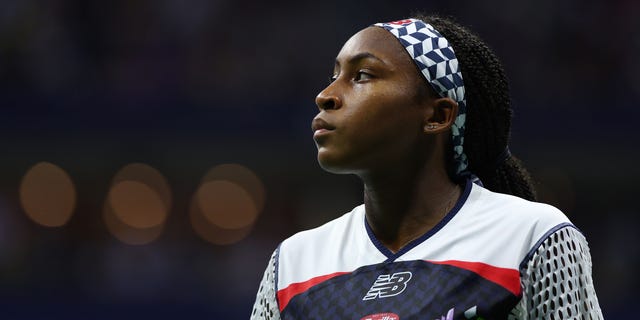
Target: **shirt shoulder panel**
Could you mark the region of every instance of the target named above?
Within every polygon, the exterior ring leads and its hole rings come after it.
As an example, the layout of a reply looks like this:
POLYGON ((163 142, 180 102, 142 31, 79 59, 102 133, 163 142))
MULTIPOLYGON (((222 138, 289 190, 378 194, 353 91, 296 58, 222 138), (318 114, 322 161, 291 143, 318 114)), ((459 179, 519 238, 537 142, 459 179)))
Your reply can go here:
POLYGON ((426 241, 407 253, 402 259, 411 260, 420 259, 434 261, 456 260, 485 263, 497 267, 518 270, 520 263, 541 238, 550 230, 561 224, 570 224, 569 220, 561 211, 554 207, 546 204, 528 201, 514 196, 492 192, 482 187, 474 185, 466 202, 455 217, 438 232, 426 241))
POLYGON ((350 272, 361 266, 384 261, 385 256, 376 249, 367 237, 364 225, 364 206, 360 205, 349 212, 319 227, 297 233, 284 241, 280 247, 278 266, 278 289, 284 289, 290 285, 307 281, 311 279, 344 272, 350 272))

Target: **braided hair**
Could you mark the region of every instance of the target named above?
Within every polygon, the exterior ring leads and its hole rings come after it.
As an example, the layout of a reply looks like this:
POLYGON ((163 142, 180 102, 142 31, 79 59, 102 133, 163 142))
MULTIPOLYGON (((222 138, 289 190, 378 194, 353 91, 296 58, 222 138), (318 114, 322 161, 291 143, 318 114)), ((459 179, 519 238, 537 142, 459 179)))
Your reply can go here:
POLYGON ((508 153, 512 112, 509 94, 509 89, 505 73, 497 57, 479 37, 450 19, 438 16, 419 16, 415 17, 430 24, 450 42, 458 59, 464 80, 465 92, 467 103, 466 130, 464 136, 464 148, 469 164, 469 170, 479 177, 485 187, 493 191, 510 194, 530 200, 536 200, 536 192, 530 175, 519 160, 508 153))

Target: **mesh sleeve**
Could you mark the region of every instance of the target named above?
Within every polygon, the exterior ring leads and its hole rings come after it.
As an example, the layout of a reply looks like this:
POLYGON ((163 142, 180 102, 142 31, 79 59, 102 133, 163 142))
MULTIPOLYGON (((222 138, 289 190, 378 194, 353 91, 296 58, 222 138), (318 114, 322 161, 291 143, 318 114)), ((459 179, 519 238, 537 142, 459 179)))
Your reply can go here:
POLYGON ((523 289, 523 296, 519 304, 512 312, 510 319, 603 319, 591 276, 592 272, 591 261, 588 245, 584 236, 575 228, 568 226, 560 229, 551 234, 536 250, 528 261, 521 268, 521 285, 523 289))
POLYGON ((279 320, 281 319, 276 299, 275 284, 275 278, 277 254, 278 250, 276 250, 272 255, 265 271, 257 293, 256 298, 251 315, 250 320, 279 320))

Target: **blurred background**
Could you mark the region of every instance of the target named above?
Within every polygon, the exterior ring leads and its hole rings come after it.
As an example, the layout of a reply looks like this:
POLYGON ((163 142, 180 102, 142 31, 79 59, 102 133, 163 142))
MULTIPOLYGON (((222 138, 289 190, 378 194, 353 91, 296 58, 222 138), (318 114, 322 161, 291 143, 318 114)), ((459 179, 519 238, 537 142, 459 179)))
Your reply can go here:
POLYGON ((637 124, 640 113, 640 62, 640 2, 636 1, 446 1, 321 1, 141 0, 137 1, 33 0, 0 0, 0 319, 247 319, 267 260, 280 241, 298 231, 318 225, 348 211, 363 200, 361 187, 357 178, 327 174, 317 166, 309 122, 317 111, 313 100, 331 75, 334 59, 342 44, 354 33, 372 23, 403 18, 417 11, 450 15, 479 34, 501 58, 511 82, 515 113, 511 149, 534 173, 542 200, 561 208, 589 238, 594 265, 594 281, 606 318, 623 318, 636 311, 630 293, 640 285, 640 240, 636 182, 640 177, 640 135, 637 124))

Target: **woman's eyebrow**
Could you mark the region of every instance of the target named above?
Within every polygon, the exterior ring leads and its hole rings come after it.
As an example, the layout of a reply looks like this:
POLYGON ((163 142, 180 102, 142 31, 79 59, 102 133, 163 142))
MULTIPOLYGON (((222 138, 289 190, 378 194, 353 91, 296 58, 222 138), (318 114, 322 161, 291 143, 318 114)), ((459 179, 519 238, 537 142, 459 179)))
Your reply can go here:
MULTIPOLYGON (((367 59, 371 59, 376 60, 382 64, 386 64, 383 60, 379 58, 375 55, 369 52, 362 52, 348 58, 347 63, 348 64, 354 64, 362 60, 367 59)), ((336 58, 335 64, 340 67, 340 63, 338 58, 336 58)))

